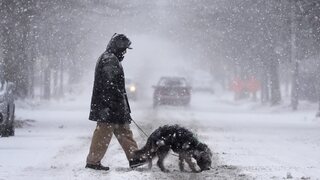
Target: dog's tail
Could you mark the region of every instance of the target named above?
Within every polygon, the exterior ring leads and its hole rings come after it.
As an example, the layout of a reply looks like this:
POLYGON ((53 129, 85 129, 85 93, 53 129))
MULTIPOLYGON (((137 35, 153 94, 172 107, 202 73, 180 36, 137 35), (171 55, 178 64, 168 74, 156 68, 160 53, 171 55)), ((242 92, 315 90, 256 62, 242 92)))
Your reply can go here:
POLYGON ((147 143, 140 149, 134 152, 135 154, 135 156, 140 157, 144 159, 152 159, 154 158, 156 154, 157 148, 156 144, 149 138, 147 141, 147 143))

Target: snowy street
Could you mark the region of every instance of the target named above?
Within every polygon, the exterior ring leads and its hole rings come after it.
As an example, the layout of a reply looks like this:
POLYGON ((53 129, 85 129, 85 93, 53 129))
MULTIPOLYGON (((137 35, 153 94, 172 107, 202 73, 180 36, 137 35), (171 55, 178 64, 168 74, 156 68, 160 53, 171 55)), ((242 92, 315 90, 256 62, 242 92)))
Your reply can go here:
POLYGON ((0 180, 269 180, 320 180, 320 0, 114 0, 0 0, 0 180), (143 163, 153 158, 153 168, 143 163))
MULTIPOLYGON (((133 111, 132 116, 141 127, 148 133, 162 125, 169 124, 179 124, 190 129, 198 135, 199 140, 208 144, 214 154, 213 165, 214 169, 197 174, 179 171, 177 157, 169 155, 164 164, 172 171, 164 174, 155 164, 152 169, 148 170, 147 165, 140 167, 135 170, 128 169, 128 163, 122 150, 114 137, 104 159, 103 164, 110 166, 111 170, 107 172, 89 170, 84 168, 92 134, 96 123, 87 120, 88 112, 89 98, 66 102, 52 102, 33 109, 29 106, 20 105, 17 110, 17 117, 22 127, 17 129, 14 137, 0 139, 0 180, 41 179, 207 179, 281 179, 285 178, 302 179, 320 179, 320 124, 319 119, 314 119, 314 111, 302 110, 295 113, 285 109, 280 112, 250 103, 244 105, 240 102, 235 103, 228 97, 223 98, 206 94, 194 94, 190 107, 178 107, 164 106, 154 110, 151 105, 151 101, 137 101, 131 103, 133 111)), ((140 147, 144 145, 146 138, 132 122, 132 129, 140 147)))

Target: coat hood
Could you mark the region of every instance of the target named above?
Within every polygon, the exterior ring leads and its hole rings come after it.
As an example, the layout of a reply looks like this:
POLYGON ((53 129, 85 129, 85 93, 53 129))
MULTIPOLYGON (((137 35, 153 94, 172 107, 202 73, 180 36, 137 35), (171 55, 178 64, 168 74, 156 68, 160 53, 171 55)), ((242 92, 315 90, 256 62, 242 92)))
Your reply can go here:
POLYGON ((119 34, 115 33, 112 37, 107 46, 107 51, 113 53, 117 53, 125 51, 127 49, 133 49, 129 46, 131 45, 131 41, 123 34, 119 34))
POLYGON ((119 34, 115 33, 112 37, 108 44, 106 51, 110 53, 112 53, 120 60, 118 61, 122 61, 124 57, 125 52, 126 54, 126 49, 133 49, 129 46, 131 45, 131 41, 123 34, 119 34))

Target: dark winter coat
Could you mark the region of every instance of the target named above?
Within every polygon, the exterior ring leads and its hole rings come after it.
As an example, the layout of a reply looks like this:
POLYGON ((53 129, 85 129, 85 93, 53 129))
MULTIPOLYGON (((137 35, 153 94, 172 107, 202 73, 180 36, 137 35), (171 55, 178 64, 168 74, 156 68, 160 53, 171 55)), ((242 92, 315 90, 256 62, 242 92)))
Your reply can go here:
POLYGON ((125 86, 124 72, 121 63, 114 53, 107 50, 100 57, 97 62, 95 70, 95 75, 93 91, 91 103, 91 108, 90 112, 89 119, 94 121, 105 122, 120 124, 129 123, 131 122, 130 109, 126 93, 125 86))

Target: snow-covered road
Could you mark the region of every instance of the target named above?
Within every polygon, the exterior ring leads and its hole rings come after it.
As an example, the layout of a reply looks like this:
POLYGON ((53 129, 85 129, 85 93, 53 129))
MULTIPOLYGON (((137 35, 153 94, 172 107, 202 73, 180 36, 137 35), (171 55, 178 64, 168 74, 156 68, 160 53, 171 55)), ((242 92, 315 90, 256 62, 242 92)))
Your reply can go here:
MULTIPOLYGON (((157 179, 279 179, 291 177, 295 179, 320 179, 320 120, 314 118, 314 111, 306 109, 298 112, 291 112, 285 106, 274 109, 262 107, 251 103, 243 106, 242 102, 234 103, 231 98, 224 98, 206 94, 194 94, 190 107, 175 107, 165 106, 155 110, 151 106, 151 100, 132 102, 133 117, 148 134, 159 126, 166 124, 180 124, 190 129, 197 134, 200 140, 208 144, 214 153, 214 169, 206 172, 196 174, 190 173, 182 173, 178 171, 177 157, 171 155, 164 161, 172 173, 162 173, 155 165, 152 170, 142 167, 135 170, 130 170, 125 156, 116 140, 114 138, 102 163, 111 166, 111 171, 103 172, 84 169, 86 154, 87 156, 91 136, 96 124, 87 120, 89 99, 88 98, 67 102, 53 102, 33 108, 20 106, 17 110, 17 118, 23 122, 23 128, 16 129, 16 136, 8 138, 0 138, 0 180, 39 179, 157 179)), ((144 145, 146 137, 132 124, 135 136, 140 146, 144 145)))

